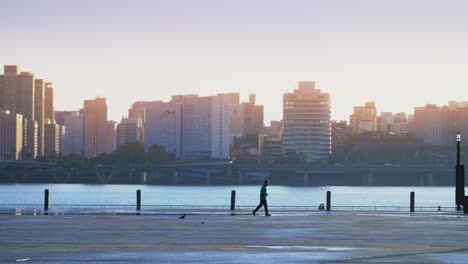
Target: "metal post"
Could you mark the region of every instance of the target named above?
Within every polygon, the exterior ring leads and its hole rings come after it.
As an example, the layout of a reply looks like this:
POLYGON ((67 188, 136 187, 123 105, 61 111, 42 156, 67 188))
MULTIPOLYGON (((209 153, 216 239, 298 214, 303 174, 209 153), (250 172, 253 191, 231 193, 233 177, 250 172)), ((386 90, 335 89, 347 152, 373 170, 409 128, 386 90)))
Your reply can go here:
POLYGON ((415 210, 415 192, 410 192, 410 212, 414 212, 415 210))
POLYGON ((136 194, 137 196, 137 211, 140 211, 141 209, 141 190, 137 190, 136 194))
POLYGON ((49 207, 49 190, 47 189, 45 189, 44 194, 44 211, 48 211, 49 207))
POLYGON ((235 210, 235 206, 236 192, 237 191, 233 190, 231 192, 231 199, 230 210, 235 210))
POLYGON ((456 177, 455 181, 456 187, 455 191, 456 195, 455 194, 456 207, 457 211, 461 211, 461 206, 464 202, 465 193, 464 188, 465 183, 464 182, 464 165, 461 165, 461 153, 460 149, 461 141, 461 137, 460 132, 457 132, 457 136, 456 138, 457 142, 456 169, 455 168, 456 173, 456 177))
POLYGON ((327 191, 326 196, 326 211, 330 211, 331 209, 331 192, 329 191, 327 191))

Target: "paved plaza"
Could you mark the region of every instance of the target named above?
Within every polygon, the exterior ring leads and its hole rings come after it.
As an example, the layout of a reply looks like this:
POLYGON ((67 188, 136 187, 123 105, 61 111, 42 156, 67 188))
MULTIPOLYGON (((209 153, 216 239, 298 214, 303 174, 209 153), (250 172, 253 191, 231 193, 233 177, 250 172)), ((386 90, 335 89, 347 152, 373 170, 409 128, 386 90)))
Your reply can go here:
POLYGON ((46 216, 20 215, 0 215, 0 262, 55 263, 227 263, 420 263, 468 263, 468 218, 459 213, 360 212, 356 211, 272 212, 273 217, 265 217, 260 213, 255 217, 244 211, 232 217, 228 212, 184 211, 173 211, 146 213, 142 215, 50 215, 46 216), (177 217, 184 212, 188 215, 182 220, 177 217))

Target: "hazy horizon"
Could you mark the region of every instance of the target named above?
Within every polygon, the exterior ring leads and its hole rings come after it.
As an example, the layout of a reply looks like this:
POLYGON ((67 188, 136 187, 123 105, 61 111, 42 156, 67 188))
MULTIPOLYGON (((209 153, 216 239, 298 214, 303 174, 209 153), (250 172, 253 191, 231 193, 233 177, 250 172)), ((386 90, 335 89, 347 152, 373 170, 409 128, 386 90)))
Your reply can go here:
POLYGON ((468 25, 468 17, 464 14, 468 7, 468 2, 460 1, 302 1, 218 1, 212 0, 190 1, 87 1, 73 2, 53 0, 36 1, 30 0, 7 1, 0 1, 0 31, 0 65, 18 65, 21 70, 33 72, 36 77, 55 83, 55 110, 77 110, 83 106, 83 100, 99 96, 107 98, 109 119, 119 121, 133 102, 145 100, 170 100, 170 95, 183 94, 213 95, 218 93, 239 92, 244 102, 250 93, 255 93, 259 104, 265 105, 265 122, 282 119, 282 94, 296 89, 298 81, 314 81, 321 90, 331 94, 332 119, 347 120, 355 105, 363 105, 365 101, 376 101, 378 112, 386 111, 412 113, 414 107, 432 103, 442 105, 451 100, 468 100, 468 94, 461 92, 468 87, 465 71, 468 67, 468 36, 465 32, 468 25))

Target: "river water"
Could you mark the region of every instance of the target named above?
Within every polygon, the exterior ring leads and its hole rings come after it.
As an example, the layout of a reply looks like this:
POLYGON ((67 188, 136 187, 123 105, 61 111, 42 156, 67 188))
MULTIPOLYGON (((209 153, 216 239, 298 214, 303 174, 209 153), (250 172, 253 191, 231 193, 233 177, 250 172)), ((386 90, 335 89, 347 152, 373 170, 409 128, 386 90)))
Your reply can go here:
MULTIPOLYGON (((208 207, 212 206, 229 207, 231 190, 236 190, 236 206, 254 206, 258 203, 260 186, 165 186, 143 185, 97 185, 75 184, 0 184, 0 208, 42 208, 44 200, 44 189, 50 189, 50 208, 70 208, 78 206, 95 207, 128 206, 134 206, 136 202, 136 190, 140 189, 142 193, 142 202, 143 208, 151 206, 179 206, 188 205, 200 207, 208 207)), ((290 187, 273 185, 268 187, 268 202, 270 206, 309 206, 314 207, 326 202, 326 191, 332 191, 332 206, 382 206, 409 207, 410 192, 415 191, 416 207, 453 207, 455 188, 451 187, 344 187, 340 186, 326 187, 290 187)))

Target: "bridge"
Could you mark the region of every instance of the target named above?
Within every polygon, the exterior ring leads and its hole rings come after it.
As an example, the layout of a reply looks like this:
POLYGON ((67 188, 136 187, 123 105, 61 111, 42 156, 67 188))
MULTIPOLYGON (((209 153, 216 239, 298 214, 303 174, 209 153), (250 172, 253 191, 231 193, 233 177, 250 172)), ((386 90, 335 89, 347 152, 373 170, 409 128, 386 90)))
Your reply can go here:
POLYGON ((94 167, 78 168, 62 168, 54 163, 28 162, 17 161, 0 161, 0 182, 25 183, 29 182, 44 183, 104 183, 127 184, 173 184, 202 185, 231 185, 258 184, 267 178, 277 185, 319 186, 328 185, 391 186, 397 185, 430 186, 454 186, 454 167, 450 166, 441 167, 437 166, 410 165, 404 166, 374 166, 342 165, 338 166, 330 165, 281 165, 237 164, 230 161, 164 164, 148 166, 122 166, 118 168, 108 165, 99 165, 94 167))

